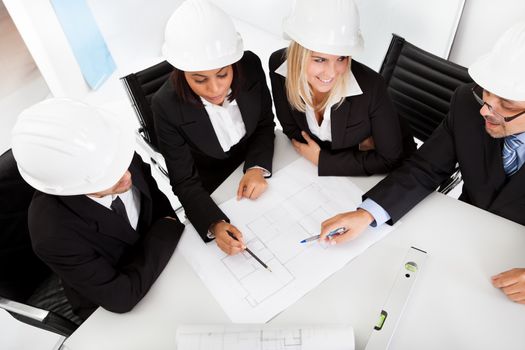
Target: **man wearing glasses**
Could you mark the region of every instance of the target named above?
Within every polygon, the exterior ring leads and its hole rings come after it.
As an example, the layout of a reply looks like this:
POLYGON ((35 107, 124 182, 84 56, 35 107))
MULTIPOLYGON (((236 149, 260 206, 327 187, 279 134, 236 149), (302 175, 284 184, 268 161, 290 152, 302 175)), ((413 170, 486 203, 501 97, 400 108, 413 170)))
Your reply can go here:
MULTIPOLYGON (((393 224, 435 189, 454 172, 457 163, 460 169, 464 183, 459 199, 466 202, 521 224, 525 226, 525 170, 522 166, 525 162, 525 22, 520 22, 504 33, 490 52, 478 58, 469 68, 469 74, 477 84, 470 84, 459 87, 453 95, 449 114, 428 140, 400 167, 364 195, 365 200, 356 211, 339 214, 323 222, 320 240, 329 240, 333 244, 340 243, 353 239, 370 225, 393 224), (338 227, 350 228, 347 232, 327 239, 328 233, 338 227)), ((525 268, 509 270, 492 277, 493 286, 501 289, 513 301, 525 304, 525 268)))

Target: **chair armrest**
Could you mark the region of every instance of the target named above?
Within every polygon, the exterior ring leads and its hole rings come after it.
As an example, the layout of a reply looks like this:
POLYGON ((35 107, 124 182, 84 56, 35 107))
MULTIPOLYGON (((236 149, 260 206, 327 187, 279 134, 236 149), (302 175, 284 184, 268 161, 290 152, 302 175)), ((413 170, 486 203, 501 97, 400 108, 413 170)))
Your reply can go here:
POLYGON ((0 297, 0 307, 10 312, 18 314, 24 316, 40 322, 43 322, 49 314, 49 311, 44 310, 24 304, 6 299, 0 297))
POLYGON ((12 316, 18 320, 27 324, 59 334, 66 337, 72 334, 78 327, 78 325, 67 319, 55 313, 3 298, 0 297, 0 308, 2 308, 9 312, 12 316))

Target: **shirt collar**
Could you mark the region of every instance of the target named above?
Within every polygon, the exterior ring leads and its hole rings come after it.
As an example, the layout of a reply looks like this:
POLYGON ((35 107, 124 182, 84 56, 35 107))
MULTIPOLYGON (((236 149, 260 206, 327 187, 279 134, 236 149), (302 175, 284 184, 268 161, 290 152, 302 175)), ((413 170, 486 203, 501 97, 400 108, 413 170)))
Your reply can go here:
MULTIPOLYGON (((349 79, 347 79, 347 82, 343 92, 344 96, 347 97, 353 96, 360 95, 363 93, 356 79, 351 70, 349 70, 347 74, 349 75, 349 79)), ((286 78, 287 76, 287 60, 286 60, 274 71, 277 73, 286 78)))
POLYGON ((96 202, 110 209, 112 204, 113 200, 115 200, 117 196, 121 195, 121 198, 128 195, 128 193, 132 193, 132 190, 134 186, 133 186, 125 192, 120 194, 113 194, 107 195, 103 197, 95 197, 90 195, 86 195, 87 197, 96 202))
POLYGON ((521 146, 520 144, 520 148, 525 142, 525 132, 521 133, 512 135, 514 136, 523 143, 522 144, 521 146))
POLYGON ((88 195, 86 195, 87 197, 96 202, 102 205, 107 208, 110 208, 111 206, 112 201, 114 200, 117 195, 115 195, 111 194, 113 195, 109 195, 102 197, 96 197, 88 195))

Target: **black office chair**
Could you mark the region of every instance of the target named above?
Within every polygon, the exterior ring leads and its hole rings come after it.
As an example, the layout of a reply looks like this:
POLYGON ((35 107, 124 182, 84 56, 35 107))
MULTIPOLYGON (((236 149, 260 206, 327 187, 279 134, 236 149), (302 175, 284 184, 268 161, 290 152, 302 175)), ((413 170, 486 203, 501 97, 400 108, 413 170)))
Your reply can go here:
MULTIPOLYGON (((400 116, 408 121, 415 137, 424 142, 428 139, 434 130, 446 116, 449 110, 451 97, 458 86, 472 81, 466 68, 430 53, 408 42, 403 38, 394 34, 379 73, 385 78, 390 96, 400 116)), ((438 191, 446 194, 462 180, 458 169, 453 176, 440 186, 438 191)))
POLYGON ((31 298, 36 289, 50 277, 52 273, 46 265, 38 259, 32 250, 27 221, 28 209, 35 190, 25 182, 18 171, 12 151, 8 150, 0 156, 0 289, 0 307, 8 311, 14 317, 26 323, 67 336, 71 334, 78 326, 69 320, 57 314, 24 304, 31 298))
POLYGON ((152 97, 159 89, 169 77, 174 68, 168 62, 164 61, 155 65, 142 70, 136 73, 133 73, 121 78, 134 108, 141 127, 138 132, 143 139, 154 151, 158 152, 158 144, 154 130, 154 126, 153 113, 151 109, 151 101, 152 97))

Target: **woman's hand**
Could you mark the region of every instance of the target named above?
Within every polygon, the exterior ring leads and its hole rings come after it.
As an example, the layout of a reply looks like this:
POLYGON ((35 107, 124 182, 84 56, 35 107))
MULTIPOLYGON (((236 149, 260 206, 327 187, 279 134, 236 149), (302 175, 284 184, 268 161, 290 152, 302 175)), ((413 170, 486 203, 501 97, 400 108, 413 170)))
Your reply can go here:
POLYGON ((242 198, 248 198, 254 200, 258 198, 266 189, 268 185, 266 180, 264 177, 264 170, 257 168, 253 168, 247 170, 240 182, 237 192, 237 200, 240 200, 242 198))
POLYGON ((374 150, 375 148, 375 144, 372 136, 369 137, 360 142, 358 147, 360 151, 367 151, 374 150))
POLYGON ((220 249, 224 252, 229 255, 234 255, 244 250, 245 249, 245 245, 242 234, 237 228, 229 223, 224 221, 221 221, 216 223, 210 227, 210 231, 215 235, 215 240, 220 249), (229 231, 237 240, 231 237, 229 231))
POLYGON ((300 132, 307 143, 302 143, 292 138, 292 144, 295 150, 302 156, 311 162, 318 167, 320 151, 320 146, 312 139, 310 137, 305 131, 300 132))

